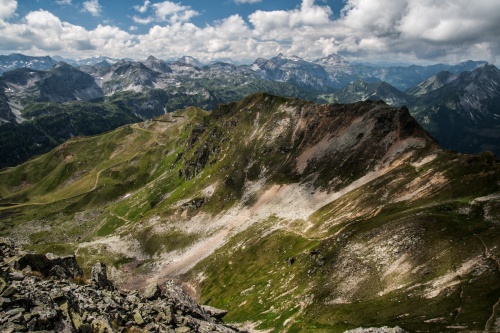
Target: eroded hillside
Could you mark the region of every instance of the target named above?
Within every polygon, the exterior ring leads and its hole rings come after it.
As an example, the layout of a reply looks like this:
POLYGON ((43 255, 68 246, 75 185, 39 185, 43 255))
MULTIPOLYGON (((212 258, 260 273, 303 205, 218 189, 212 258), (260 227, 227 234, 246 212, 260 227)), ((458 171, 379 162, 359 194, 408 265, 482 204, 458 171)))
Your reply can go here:
POLYGON ((176 277, 195 292, 203 303, 230 310, 226 321, 253 323, 257 328, 277 331, 341 331, 360 326, 398 325, 410 331, 463 330, 493 330, 497 325, 499 296, 498 245, 500 216, 499 166, 492 154, 463 155, 441 150, 434 140, 418 125, 405 108, 397 109, 380 102, 370 101, 347 105, 323 105, 257 93, 238 102, 220 106, 210 114, 193 107, 94 137, 75 138, 47 154, 0 173, 2 233, 19 239, 37 249, 63 253, 75 252, 85 270, 96 258, 109 264, 114 282, 131 289, 176 277))

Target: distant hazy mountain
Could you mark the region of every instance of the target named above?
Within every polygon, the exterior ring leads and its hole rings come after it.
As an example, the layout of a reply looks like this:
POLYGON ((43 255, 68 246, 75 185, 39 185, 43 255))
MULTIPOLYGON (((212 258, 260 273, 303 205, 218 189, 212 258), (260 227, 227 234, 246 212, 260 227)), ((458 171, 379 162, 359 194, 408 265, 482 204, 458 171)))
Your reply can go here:
POLYGON ((36 57, 28 56, 20 54, 12 54, 8 55, 0 55, 0 74, 7 71, 19 68, 29 68, 39 70, 44 70, 48 69, 57 64, 57 61, 48 56, 40 57, 36 57))
POLYGON ((385 82, 380 82, 370 83, 360 80, 359 80, 329 95, 323 95, 321 96, 329 102, 342 103, 353 103, 358 101, 375 100, 383 100, 387 103, 394 106, 400 106, 407 105, 412 103, 413 97, 399 90, 385 82))
POLYGON ((204 66, 204 63, 197 59, 193 57, 189 56, 183 56, 176 61, 179 63, 181 63, 190 65, 195 66, 200 68, 204 66))
POLYGON ((494 65, 487 65, 470 72, 464 72, 455 79, 439 88, 419 96, 415 103, 411 108, 412 114, 443 146, 462 152, 477 152, 487 150, 492 150, 500 157, 500 71, 494 65))
POLYGON ((305 88, 314 89, 320 91, 325 91, 332 90, 334 83, 330 80, 329 75, 325 68, 318 64, 306 61, 296 56, 289 57, 279 54, 279 55, 268 60, 260 58, 255 61, 252 66, 252 70, 256 72, 263 78, 268 80, 284 82, 290 83, 305 88))
POLYGON ((97 84, 94 77, 75 68, 64 62, 60 62, 50 69, 45 71, 33 70, 26 68, 20 68, 5 73, 0 77, 0 81, 4 84, 4 91, 11 103, 17 104, 20 107, 30 102, 63 102, 79 100, 86 101, 102 97, 103 93, 101 89, 97 84))
POLYGON ((413 65, 409 66, 380 66, 356 64, 351 64, 335 54, 310 62, 295 56, 287 57, 281 54, 276 57, 269 59, 257 59, 252 66, 263 78, 273 80, 288 82, 307 88, 322 91, 342 88, 354 81, 361 80, 368 82, 384 81, 403 91, 442 71, 448 70, 453 73, 458 73, 475 69, 487 63, 483 61, 468 61, 454 66, 441 64, 426 66, 413 65))
POLYGON ((104 56, 95 56, 97 57, 93 57, 81 59, 75 61, 78 66, 90 66, 102 64, 115 64, 115 63, 120 61, 120 59, 112 58, 104 56))
POLYGON ((410 66, 391 66, 385 67, 361 65, 353 65, 351 70, 353 74, 357 75, 361 79, 365 81, 375 79, 386 82, 402 91, 404 91, 416 85, 430 77, 442 71, 448 71, 456 74, 465 71, 469 71, 488 64, 483 61, 468 61, 453 66, 441 64, 425 66, 412 65, 410 66))
POLYGON ((406 93, 415 96, 420 96, 440 88, 454 80, 459 76, 448 71, 443 71, 429 78, 415 86, 407 90, 406 93))

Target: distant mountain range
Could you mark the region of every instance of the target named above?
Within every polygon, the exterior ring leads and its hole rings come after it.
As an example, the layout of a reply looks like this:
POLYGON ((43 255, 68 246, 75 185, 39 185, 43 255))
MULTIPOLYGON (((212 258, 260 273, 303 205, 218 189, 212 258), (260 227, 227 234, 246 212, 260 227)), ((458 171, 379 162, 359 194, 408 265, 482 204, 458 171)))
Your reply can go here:
POLYGON ((28 68, 38 70, 45 70, 49 69, 59 62, 48 56, 40 57, 36 57, 28 56, 20 54, 12 54, 8 55, 0 55, 0 74, 7 71, 19 68, 28 68))
POLYGON ((0 151, 3 157, 0 167, 19 163, 36 154, 47 151, 74 135, 86 135, 143 119, 148 119, 189 106, 194 106, 209 110, 214 109, 218 104, 237 101, 252 93, 265 92, 280 96, 297 97, 318 102, 350 103, 361 100, 383 100, 392 105, 407 105, 412 115, 446 148, 467 152, 491 150, 500 155, 498 127, 499 115, 496 101, 500 98, 496 84, 499 80, 498 68, 481 61, 468 61, 457 65, 405 66, 381 67, 350 63, 335 54, 313 61, 307 61, 296 56, 288 57, 281 54, 270 59, 257 59, 252 65, 239 65, 223 62, 204 63, 192 57, 183 57, 170 63, 151 56, 143 61, 121 60, 104 57, 58 62, 49 57, 33 57, 14 54, 0 57, 0 69, 5 72, 0 76, 0 123, 4 123, 0 137, 0 151), (89 118, 95 120, 100 117, 98 126, 90 124, 89 118), (93 130, 83 130, 82 123, 93 130), (107 119, 115 119, 110 124, 107 119))
MULTIPOLYGON (((381 66, 361 64, 352 64, 335 54, 309 62, 296 56, 287 57, 280 53, 278 56, 268 59, 258 58, 252 65, 235 65, 229 62, 214 61, 209 63, 205 63, 193 57, 184 56, 173 62, 167 62, 150 57, 149 58, 167 65, 176 63, 196 67, 201 70, 205 67, 212 67, 222 63, 233 65, 235 69, 244 73, 250 71, 261 79, 292 83, 309 89, 324 90, 339 89, 356 80, 363 80, 369 82, 384 81, 401 90, 405 90, 442 71, 448 71, 455 74, 475 69, 486 64, 486 61, 468 61, 455 65, 449 65, 441 64, 426 66, 413 65, 409 66, 381 66)), ((32 57, 18 54, 0 56, 0 73, 18 68, 28 68, 42 70, 47 70, 51 68, 58 62, 63 61, 75 67, 84 66, 101 68, 110 67, 118 63, 142 63, 147 64, 148 60, 144 61, 134 61, 130 59, 117 59, 101 56, 77 60, 60 57, 32 57)))

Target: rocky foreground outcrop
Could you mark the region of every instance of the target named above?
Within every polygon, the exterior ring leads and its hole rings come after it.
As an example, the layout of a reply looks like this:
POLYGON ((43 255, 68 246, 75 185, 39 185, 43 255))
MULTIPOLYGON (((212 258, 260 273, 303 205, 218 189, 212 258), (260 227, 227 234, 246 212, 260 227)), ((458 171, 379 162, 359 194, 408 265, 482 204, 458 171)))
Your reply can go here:
POLYGON ((162 291, 157 284, 148 287, 144 292, 116 290, 107 278, 106 266, 100 262, 93 266, 90 281, 86 281, 74 256, 62 257, 36 254, 25 251, 12 240, 0 238, 0 332, 76 332, 80 333, 101 332, 173 332, 177 333, 198 332, 218 332, 231 333, 239 330, 223 324, 221 319, 227 312, 207 306, 200 306, 188 295, 172 282, 167 282, 162 291))

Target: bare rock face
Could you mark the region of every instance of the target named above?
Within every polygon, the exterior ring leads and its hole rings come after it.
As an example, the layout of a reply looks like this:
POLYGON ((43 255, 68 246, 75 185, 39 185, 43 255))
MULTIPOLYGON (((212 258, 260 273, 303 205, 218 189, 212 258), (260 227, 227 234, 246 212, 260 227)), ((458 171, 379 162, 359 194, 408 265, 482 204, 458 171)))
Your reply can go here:
POLYGON ((71 256, 60 257, 49 253, 46 255, 34 253, 21 253, 18 260, 14 261, 15 269, 22 270, 28 267, 31 269, 39 272, 46 276, 58 276, 62 278, 75 278, 79 276, 83 276, 83 270, 78 266, 75 255, 71 256))
POLYGON ((36 331, 77 333, 86 332, 200 332, 218 332, 231 333, 239 331, 222 323, 220 319, 223 311, 212 308, 201 307, 179 287, 170 282, 166 284, 164 294, 158 285, 151 285, 142 296, 136 291, 116 290, 107 278, 106 265, 102 263, 95 264, 92 270, 91 284, 76 284, 68 280, 68 276, 76 277, 70 272, 82 272, 74 260, 69 257, 62 258, 25 252, 13 241, 0 238, 0 332, 38 332, 36 331))
POLYGON ((100 262, 97 262, 93 267, 91 273, 91 283, 92 283, 103 289, 113 289, 113 285, 112 285, 111 281, 108 280, 107 275, 107 268, 105 264, 100 262))

